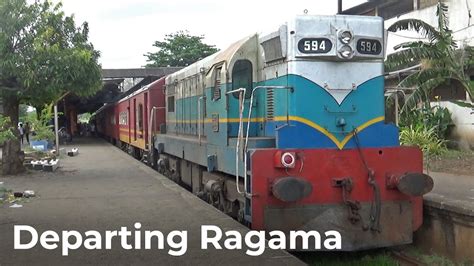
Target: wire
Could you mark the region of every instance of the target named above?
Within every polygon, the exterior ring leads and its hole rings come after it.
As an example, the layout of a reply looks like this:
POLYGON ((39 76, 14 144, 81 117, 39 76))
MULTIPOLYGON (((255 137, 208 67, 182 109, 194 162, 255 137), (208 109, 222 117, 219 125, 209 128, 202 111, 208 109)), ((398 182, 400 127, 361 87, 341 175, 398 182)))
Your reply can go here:
POLYGON ((381 206, 381 202, 380 189, 375 179, 374 172, 371 168, 369 168, 368 164, 361 149, 360 141, 358 136, 358 132, 357 128, 354 128, 353 131, 354 140, 361 159, 368 173, 368 184, 372 187, 374 195, 373 201, 372 201, 370 209, 370 229, 374 231, 380 232, 380 224, 381 206))
POLYGON ((470 28, 474 26, 474 25, 469 25, 465 27, 455 31, 452 32, 455 33, 456 33, 464 30, 470 28))
POLYGON ((470 40, 474 38, 474 36, 470 37, 468 37, 461 39, 455 39, 453 40, 461 42, 465 41, 470 40))
POLYGON ((428 38, 419 37, 416 37, 406 36, 392 32, 390 32, 388 33, 399 37, 410 39, 423 40, 428 38))

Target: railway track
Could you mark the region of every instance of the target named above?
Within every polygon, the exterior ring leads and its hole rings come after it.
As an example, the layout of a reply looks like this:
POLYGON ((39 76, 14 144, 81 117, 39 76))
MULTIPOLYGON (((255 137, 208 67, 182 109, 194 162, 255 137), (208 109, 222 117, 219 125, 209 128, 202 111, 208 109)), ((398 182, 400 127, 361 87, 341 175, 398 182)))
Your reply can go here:
MULTIPOLYGON (((392 258, 398 262, 398 265, 403 266, 426 266, 429 265, 412 256, 407 255, 406 253, 401 251, 392 250, 388 253, 392 258)), ((146 165, 151 167, 145 158, 144 160, 137 160, 139 161, 146 165)))
POLYGON ((412 256, 408 256, 408 255, 402 252, 398 251, 391 251, 390 253, 391 257, 397 261, 398 261, 400 266, 418 266, 427 265, 427 264, 423 262, 412 256))

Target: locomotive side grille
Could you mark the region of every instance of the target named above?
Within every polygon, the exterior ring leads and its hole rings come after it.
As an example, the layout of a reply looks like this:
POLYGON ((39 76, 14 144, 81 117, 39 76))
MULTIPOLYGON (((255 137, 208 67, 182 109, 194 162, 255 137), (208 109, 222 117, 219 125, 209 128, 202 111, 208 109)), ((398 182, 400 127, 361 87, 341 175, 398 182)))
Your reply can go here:
POLYGON ((267 109, 266 118, 267 121, 273 121, 274 119, 274 93, 273 89, 270 89, 266 90, 267 95, 267 99, 266 104, 267 104, 266 109, 267 109))
POLYGON ((221 95, 220 86, 220 80, 216 80, 215 82, 215 86, 213 95, 213 99, 215 100, 220 99, 221 95))
POLYGON ((214 87, 212 92, 213 100, 216 101, 220 99, 221 97, 221 90, 220 86, 221 84, 221 76, 222 66, 215 68, 215 73, 214 87))

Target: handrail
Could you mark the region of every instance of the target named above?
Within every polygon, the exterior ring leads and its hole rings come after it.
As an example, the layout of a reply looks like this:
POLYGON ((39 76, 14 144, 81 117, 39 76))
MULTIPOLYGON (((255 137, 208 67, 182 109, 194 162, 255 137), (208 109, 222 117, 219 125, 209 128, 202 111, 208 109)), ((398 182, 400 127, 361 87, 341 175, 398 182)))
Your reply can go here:
POLYGON ((247 153, 249 133, 250 124, 253 101, 254 94, 256 90, 261 89, 288 89, 292 91, 293 87, 283 86, 256 86, 252 91, 249 108, 249 114, 247 123, 247 127, 244 145, 243 147, 244 175, 244 191, 242 192, 239 187, 239 153, 240 143, 243 136, 243 116, 245 105, 245 98, 244 96, 247 90, 246 88, 241 88, 227 92, 226 95, 231 94, 238 92, 239 94, 239 127, 236 146, 236 180, 237 192, 246 196, 252 196, 252 194, 247 192, 247 153))
POLYGON ((148 151, 151 151, 152 149, 152 136, 153 130, 152 130, 154 122, 154 118, 156 110, 161 109, 166 109, 166 107, 152 107, 152 110, 151 108, 150 112, 148 127, 148 151))
POLYGON ((252 91, 249 108, 246 134, 245 138, 244 153, 244 187, 245 195, 252 196, 252 194, 248 193, 247 192, 247 153, 248 145, 249 131, 251 119, 251 117, 253 102, 254 95, 256 90, 263 89, 284 89, 293 90, 293 87, 285 86, 256 86, 252 91))
MULTIPOLYGON (((233 90, 226 93, 226 95, 238 92, 239 94, 239 127, 237 139, 235 152, 236 162, 236 186, 238 194, 242 194, 246 195, 245 182, 245 178, 244 181, 244 189, 243 193, 240 189, 239 184, 239 151, 241 139, 243 136, 243 123, 244 101, 245 97, 242 95, 246 93, 246 88, 238 88, 240 89, 233 90)), ((246 169, 244 169, 245 173, 246 169)))
POLYGON ((152 130, 155 113, 157 107, 152 107, 151 111, 150 109, 150 114, 148 124, 148 149, 150 152, 152 148, 151 144, 152 138, 152 134, 153 130, 152 130))
MULTIPOLYGON (((201 137, 202 133, 201 130, 202 126, 201 115, 201 102, 205 97, 206 96, 202 96, 198 98, 198 134, 199 144, 201 147, 201 137)), ((204 119, 204 115, 202 119, 203 121, 204 119)))

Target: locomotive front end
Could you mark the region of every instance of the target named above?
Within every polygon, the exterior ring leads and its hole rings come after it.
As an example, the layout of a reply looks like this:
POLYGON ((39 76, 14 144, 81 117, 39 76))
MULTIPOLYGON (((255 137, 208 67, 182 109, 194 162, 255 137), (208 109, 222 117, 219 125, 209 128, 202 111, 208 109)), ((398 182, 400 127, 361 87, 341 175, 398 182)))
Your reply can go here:
MULTIPOLYGON (((433 180, 423 173, 423 154, 417 147, 400 147, 398 127, 385 121, 384 86, 384 34, 383 19, 375 17, 343 16, 301 16, 262 41, 266 64, 263 71, 267 81, 262 86, 284 85, 292 90, 271 90, 271 120, 265 124, 266 133, 275 135, 276 149, 255 149, 250 152, 251 221, 253 229, 292 231, 319 231, 338 230, 342 236, 342 250, 358 250, 412 243, 413 234, 422 224, 422 196, 433 188, 433 180), (270 48, 279 45, 283 48, 281 54, 286 55, 285 62, 270 58, 270 48)), ((263 109, 263 113, 268 120, 268 112, 263 109)))
POLYGON ((342 250, 348 251, 377 248, 412 243, 413 233, 422 225, 422 200, 421 195, 431 190, 433 186, 432 179, 422 173, 422 153, 417 147, 386 147, 336 150, 332 149, 297 149, 284 151, 295 154, 295 162, 293 167, 280 167, 272 158, 280 156, 281 151, 269 150, 256 150, 251 157, 252 181, 252 228, 260 230, 281 230, 290 235, 290 231, 307 231, 315 230, 322 233, 333 230, 338 231, 342 237, 342 250), (403 180, 407 183, 402 184, 394 180, 403 180))

